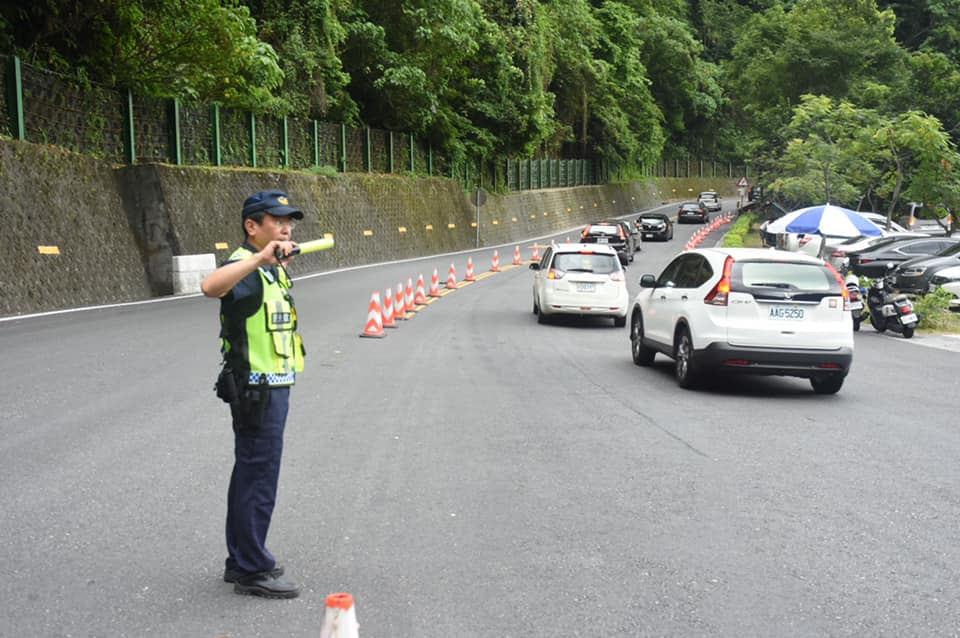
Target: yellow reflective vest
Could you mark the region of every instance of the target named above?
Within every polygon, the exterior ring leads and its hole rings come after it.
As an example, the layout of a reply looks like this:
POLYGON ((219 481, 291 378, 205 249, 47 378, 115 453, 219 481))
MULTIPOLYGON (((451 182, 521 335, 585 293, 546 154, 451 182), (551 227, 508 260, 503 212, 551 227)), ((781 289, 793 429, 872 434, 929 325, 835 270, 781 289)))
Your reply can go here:
MULTIPOLYGON (((290 289, 294 285, 283 268, 279 267, 274 271, 259 267, 258 272, 262 285, 262 298, 256 312, 246 318, 228 317, 221 313, 221 348, 225 358, 235 366, 249 371, 248 383, 275 386, 289 386, 295 382, 295 373, 303 371, 305 354, 301 337, 297 332, 297 315, 290 289)), ((248 247, 240 246, 230 257, 228 261, 232 262, 252 257, 254 253, 248 247)))

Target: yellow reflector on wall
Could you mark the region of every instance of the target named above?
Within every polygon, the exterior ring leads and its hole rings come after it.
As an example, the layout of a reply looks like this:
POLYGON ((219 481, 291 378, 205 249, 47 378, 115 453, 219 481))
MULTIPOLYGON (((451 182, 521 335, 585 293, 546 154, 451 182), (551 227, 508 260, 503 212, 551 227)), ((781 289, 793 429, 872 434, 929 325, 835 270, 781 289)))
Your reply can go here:
POLYGON ((447 229, 454 229, 456 228, 456 224, 452 223, 448 223, 447 227, 449 228, 447 229))
POLYGON ((225 242, 216 242, 215 245, 215 249, 220 250, 225 250, 229 248, 229 244, 225 242))
POLYGON ((366 230, 363 230, 363 234, 365 237, 369 237, 373 236, 373 231, 368 229, 364 229, 366 230))
POLYGON ((60 251, 58 246, 47 246, 39 245, 38 250, 39 254, 52 255, 59 255, 60 251))
POLYGON ((425 230, 430 231, 434 230, 433 229, 433 225, 432 224, 428 224, 425 226, 425 230))
POLYGON ((398 227, 398 232, 402 233, 406 233, 407 232, 407 228, 405 226, 402 226, 398 227))

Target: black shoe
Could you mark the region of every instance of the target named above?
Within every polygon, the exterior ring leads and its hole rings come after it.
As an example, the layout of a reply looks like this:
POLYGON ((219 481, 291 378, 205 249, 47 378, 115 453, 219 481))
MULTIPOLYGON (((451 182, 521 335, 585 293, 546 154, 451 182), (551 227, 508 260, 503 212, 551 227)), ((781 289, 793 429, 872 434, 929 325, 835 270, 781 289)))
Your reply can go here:
POLYGON ((296 598, 300 592, 299 587, 292 583, 282 580, 267 573, 262 573, 242 578, 234 584, 234 592, 238 594, 258 596, 267 598, 282 599, 296 598))
MULTIPOLYGON (((250 575, 235 568, 228 568, 224 570, 223 578, 224 582, 231 583, 236 583, 244 577, 250 575)), ((284 574, 284 567, 277 563, 273 569, 265 573, 278 578, 284 574)))

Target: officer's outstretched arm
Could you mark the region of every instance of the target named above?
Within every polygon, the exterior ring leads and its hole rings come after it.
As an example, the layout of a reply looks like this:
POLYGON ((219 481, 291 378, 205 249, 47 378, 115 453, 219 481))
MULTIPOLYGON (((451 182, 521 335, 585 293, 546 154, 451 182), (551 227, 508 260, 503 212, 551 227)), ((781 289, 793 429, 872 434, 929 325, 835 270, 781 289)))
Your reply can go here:
MULTIPOLYGON (((297 245, 293 241, 271 241, 257 253, 253 254, 250 258, 226 264, 218 268, 204 278, 201 284, 201 290, 205 296, 213 298, 221 298, 248 275, 261 266, 281 263, 276 256, 278 250, 283 254, 287 254, 297 245)), ((289 257, 283 261, 289 261, 289 257)))

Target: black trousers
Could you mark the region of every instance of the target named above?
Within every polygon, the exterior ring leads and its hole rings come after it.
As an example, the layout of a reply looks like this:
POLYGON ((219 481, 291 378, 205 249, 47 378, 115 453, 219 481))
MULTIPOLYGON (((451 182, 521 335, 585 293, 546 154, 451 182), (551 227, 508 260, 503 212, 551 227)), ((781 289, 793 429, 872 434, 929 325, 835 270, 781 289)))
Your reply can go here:
POLYGON ((277 562, 265 545, 275 503, 283 446, 283 436, 289 405, 289 386, 270 389, 259 428, 235 428, 235 461, 229 487, 226 524, 227 568, 250 574, 272 570, 277 562))

